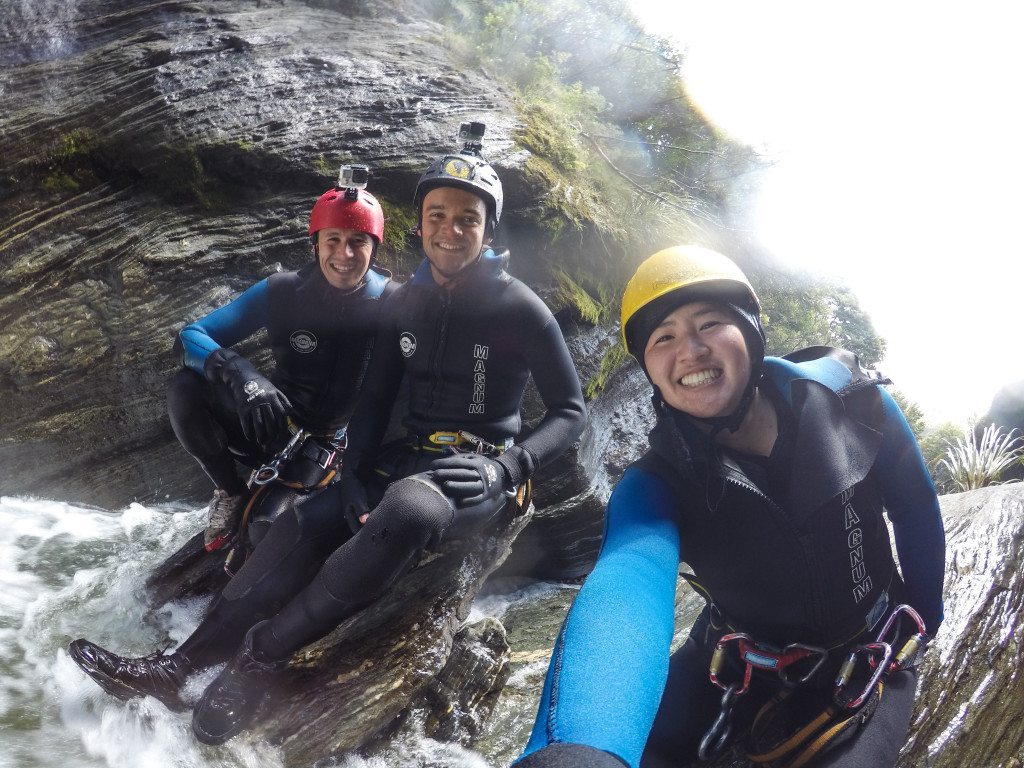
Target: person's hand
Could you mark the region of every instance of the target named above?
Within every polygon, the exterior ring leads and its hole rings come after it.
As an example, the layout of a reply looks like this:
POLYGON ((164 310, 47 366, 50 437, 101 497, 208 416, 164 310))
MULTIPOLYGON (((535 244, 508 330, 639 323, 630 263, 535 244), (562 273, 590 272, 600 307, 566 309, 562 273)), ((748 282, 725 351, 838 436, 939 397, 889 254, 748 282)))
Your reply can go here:
POLYGON ((430 476, 446 495, 456 500, 459 506, 471 506, 509 492, 509 480, 503 466, 495 460, 478 453, 461 453, 435 460, 430 466, 430 476))
POLYGON ((369 506, 365 488, 362 483, 353 472, 349 471, 341 474, 337 483, 337 494, 340 511, 345 522, 353 534, 357 533, 365 522, 369 512, 369 506))
POLYGON ((287 429, 288 410, 292 407, 286 396, 255 368, 250 361, 229 348, 219 348, 210 354, 205 364, 205 373, 208 381, 225 383, 230 389, 243 432, 247 440, 266 447, 278 435, 287 429))

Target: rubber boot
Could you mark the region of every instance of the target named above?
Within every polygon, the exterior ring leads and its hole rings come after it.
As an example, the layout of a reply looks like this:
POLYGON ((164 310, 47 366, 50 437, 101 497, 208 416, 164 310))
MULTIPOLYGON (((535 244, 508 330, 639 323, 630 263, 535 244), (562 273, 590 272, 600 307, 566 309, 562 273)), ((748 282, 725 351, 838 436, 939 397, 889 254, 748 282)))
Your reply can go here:
POLYGON ((106 692, 122 700, 151 695, 173 711, 182 711, 187 708, 180 698, 179 693, 186 679, 194 670, 187 657, 178 653, 167 654, 155 653, 146 657, 130 658, 122 657, 84 639, 77 639, 69 645, 69 656, 106 692))
POLYGON ((286 665, 288 659, 277 661, 261 661, 255 657, 253 649, 254 634, 269 623, 264 620, 250 629, 242 645, 226 667, 208 687, 193 711, 192 728, 197 739, 204 744, 215 745, 222 744, 250 727, 269 696, 269 680, 286 665))

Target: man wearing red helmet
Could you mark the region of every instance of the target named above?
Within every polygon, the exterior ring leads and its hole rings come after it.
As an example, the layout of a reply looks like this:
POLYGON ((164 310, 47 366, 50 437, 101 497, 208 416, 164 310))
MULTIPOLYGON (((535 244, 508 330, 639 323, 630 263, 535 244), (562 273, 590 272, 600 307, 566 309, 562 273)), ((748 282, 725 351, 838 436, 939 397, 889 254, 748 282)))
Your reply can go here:
POLYGON ((333 453, 329 441, 349 416, 369 358, 382 298, 394 288, 387 274, 371 267, 384 233, 383 213, 377 199, 362 189, 335 188, 322 194, 312 209, 309 226, 316 261, 299 270, 274 274, 251 287, 235 300, 182 329, 178 339, 184 368, 172 379, 168 394, 170 420, 181 445, 196 459, 215 485, 204 542, 208 551, 219 549, 230 540, 249 495, 236 467, 236 460, 253 468, 261 466, 286 438, 288 419, 315 436, 309 449, 333 453), (266 328, 276 372, 268 379, 251 362, 229 347, 266 328))

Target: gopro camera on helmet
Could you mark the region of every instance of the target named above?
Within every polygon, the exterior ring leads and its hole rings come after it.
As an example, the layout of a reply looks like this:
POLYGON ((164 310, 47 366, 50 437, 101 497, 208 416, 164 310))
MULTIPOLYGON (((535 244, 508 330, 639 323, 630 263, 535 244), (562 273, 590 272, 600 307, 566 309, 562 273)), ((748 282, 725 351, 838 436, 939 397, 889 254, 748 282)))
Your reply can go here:
POLYGON ((459 129, 459 137, 464 143, 463 153, 479 154, 482 147, 482 140, 486 131, 486 126, 483 122, 461 122, 459 129))
POLYGON ((368 183, 369 177, 369 168, 365 165, 346 165, 341 166, 338 179, 338 189, 346 189, 346 199, 354 200, 358 198, 359 190, 365 189, 368 183))

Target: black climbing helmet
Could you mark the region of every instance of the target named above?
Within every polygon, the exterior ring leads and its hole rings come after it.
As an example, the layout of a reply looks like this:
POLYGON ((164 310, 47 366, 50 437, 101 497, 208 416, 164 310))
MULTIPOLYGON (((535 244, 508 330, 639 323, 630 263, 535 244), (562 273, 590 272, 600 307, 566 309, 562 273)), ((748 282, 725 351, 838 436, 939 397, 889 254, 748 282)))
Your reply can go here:
POLYGON ((463 189, 482 198, 486 204, 489 224, 493 235, 500 220, 503 206, 503 193, 501 181, 492 166, 485 161, 480 153, 485 127, 483 123, 462 123, 459 136, 466 141, 461 153, 442 156, 431 163, 418 180, 415 191, 414 204, 420 225, 422 221, 422 204, 427 193, 434 188, 448 186, 463 189))

